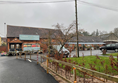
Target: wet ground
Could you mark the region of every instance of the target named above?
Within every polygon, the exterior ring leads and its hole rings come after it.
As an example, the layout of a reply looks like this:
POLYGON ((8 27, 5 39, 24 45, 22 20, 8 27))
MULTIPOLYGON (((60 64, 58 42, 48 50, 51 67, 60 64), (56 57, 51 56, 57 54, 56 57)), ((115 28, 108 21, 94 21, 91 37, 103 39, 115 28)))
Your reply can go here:
POLYGON ((37 63, 31 63, 33 62, 26 61, 22 59, 16 59, 16 57, 14 56, 8 57, 4 56, 6 57, 0 57, 0 83, 58 83, 51 75, 46 73, 46 72, 41 66, 36 64, 37 63))

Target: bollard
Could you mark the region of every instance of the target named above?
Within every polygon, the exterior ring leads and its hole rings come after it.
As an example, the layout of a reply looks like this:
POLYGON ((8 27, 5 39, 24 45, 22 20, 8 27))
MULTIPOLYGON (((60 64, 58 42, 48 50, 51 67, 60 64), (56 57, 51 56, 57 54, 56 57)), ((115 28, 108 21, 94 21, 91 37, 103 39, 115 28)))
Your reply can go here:
POLYGON ((16 52, 16 59, 18 59, 18 56, 16 52))
MULTIPOLYGON (((47 73, 49 73, 48 70, 48 59, 46 60, 47 66, 47 73)), ((48 55, 47 56, 48 58, 48 55)))
POLYGON ((103 55, 107 54, 106 53, 106 49, 103 50, 103 55))
POLYGON ((21 52, 19 52, 19 58, 21 58, 21 52))
POLYGON ((74 83, 77 83, 76 78, 76 68, 73 68, 74 79, 74 83))
POLYGON ((26 51, 25 54, 24 60, 26 60, 26 51))
POLYGON ((37 66, 39 64, 38 59, 38 51, 37 54, 37 66))
POLYGON ((41 64, 42 62, 42 56, 41 58, 41 64))

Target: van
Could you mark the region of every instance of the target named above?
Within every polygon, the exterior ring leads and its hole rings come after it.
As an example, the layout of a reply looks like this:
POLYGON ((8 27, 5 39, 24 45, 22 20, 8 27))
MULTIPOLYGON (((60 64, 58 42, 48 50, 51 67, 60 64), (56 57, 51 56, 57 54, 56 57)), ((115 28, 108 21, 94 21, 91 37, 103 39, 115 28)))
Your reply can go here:
POLYGON ((64 47, 62 49, 60 52, 59 51, 61 47, 61 45, 53 45, 53 48, 56 49, 60 54, 63 53, 64 55, 64 57, 68 57, 69 53, 70 54, 69 50, 64 47))

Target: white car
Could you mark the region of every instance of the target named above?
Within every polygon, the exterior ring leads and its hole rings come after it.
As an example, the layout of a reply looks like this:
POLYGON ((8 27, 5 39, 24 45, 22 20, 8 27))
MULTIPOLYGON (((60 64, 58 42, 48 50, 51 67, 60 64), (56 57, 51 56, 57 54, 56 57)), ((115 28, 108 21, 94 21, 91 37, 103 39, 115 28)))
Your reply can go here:
POLYGON ((59 51, 61 47, 61 45, 53 45, 53 48, 57 50, 59 53, 63 53, 65 55, 66 55, 67 58, 69 54, 70 53, 69 50, 64 47, 62 49, 60 52, 59 51))

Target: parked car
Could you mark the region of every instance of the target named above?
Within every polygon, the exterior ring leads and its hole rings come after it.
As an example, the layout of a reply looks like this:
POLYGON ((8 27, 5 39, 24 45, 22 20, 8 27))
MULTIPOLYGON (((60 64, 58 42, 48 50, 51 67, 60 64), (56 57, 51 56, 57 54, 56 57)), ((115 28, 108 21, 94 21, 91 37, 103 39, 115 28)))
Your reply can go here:
POLYGON ((115 50, 113 51, 118 52, 118 43, 114 44, 109 44, 105 46, 100 47, 100 49, 101 51, 106 50, 106 51, 109 50, 115 50))
POLYGON ((20 51, 21 53, 22 49, 20 48, 18 49, 9 49, 8 54, 9 55, 16 55, 17 52, 18 56, 20 51))
POLYGON ((35 51, 32 53, 37 54, 37 52, 40 54, 44 53, 43 52, 42 50, 38 50, 38 51, 35 51))
POLYGON ((69 53, 70 54, 69 50, 64 47, 62 49, 60 52, 59 51, 61 47, 61 45, 53 45, 53 48, 56 49, 60 54, 63 53, 64 55, 64 57, 68 57, 69 53))

